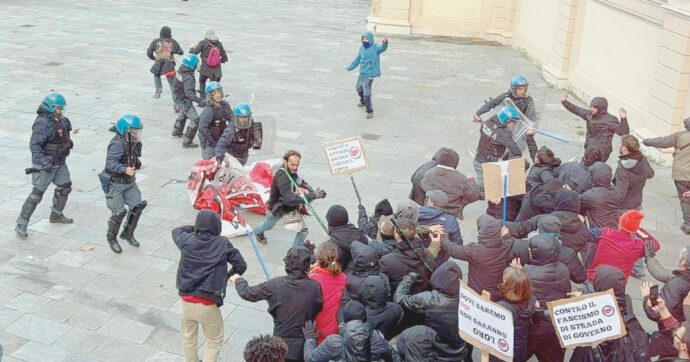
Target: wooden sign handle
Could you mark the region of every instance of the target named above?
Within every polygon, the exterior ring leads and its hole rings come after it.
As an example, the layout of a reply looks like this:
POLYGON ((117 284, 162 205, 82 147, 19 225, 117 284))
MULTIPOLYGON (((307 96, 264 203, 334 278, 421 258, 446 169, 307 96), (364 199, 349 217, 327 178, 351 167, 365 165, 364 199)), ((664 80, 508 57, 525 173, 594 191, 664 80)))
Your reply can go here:
MULTIPOLYGON (((483 349, 482 348, 480 360, 482 362, 489 362, 489 353, 483 349)), ((489 292, 485 290, 483 290, 481 295, 482 299, 489 301, 491 300, 491 296, 489 292)), ((504 204, 506 203, 505 199, 503 200, 504 204)))

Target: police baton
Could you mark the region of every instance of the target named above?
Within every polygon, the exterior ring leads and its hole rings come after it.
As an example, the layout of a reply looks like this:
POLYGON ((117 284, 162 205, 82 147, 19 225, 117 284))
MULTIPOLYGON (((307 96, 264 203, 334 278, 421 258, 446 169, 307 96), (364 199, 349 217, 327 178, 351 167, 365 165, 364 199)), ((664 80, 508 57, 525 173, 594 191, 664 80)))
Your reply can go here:
POLYGON ((250 244, 256 255, 267 281, 268 280, 270 279, 270 275, 268 270, 265 264, 265 262, 258 249, 258 247, 255 240, 253 236, 253 231, 251 227, 252 226, 247 225, 247 238, 249 239, 250 243, 250 244))
POLYGON ((45 171, 46 172, 51 172, 57 169, 59 167, 57 166, 47 166, 45 167, 40 168, 34 167, 26 168, 24 173, 28 175, 45 171))

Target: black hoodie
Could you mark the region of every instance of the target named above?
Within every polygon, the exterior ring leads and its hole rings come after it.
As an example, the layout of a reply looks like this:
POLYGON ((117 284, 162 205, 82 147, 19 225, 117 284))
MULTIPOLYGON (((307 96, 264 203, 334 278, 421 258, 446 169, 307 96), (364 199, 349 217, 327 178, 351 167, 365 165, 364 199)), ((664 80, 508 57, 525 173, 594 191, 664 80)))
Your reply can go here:
POLYGON ((487 215, 480 215, 477 220, 478 236, 478 243, 472 243, 461 246, 451 242, 445 238, 442 239, 442 248, 453 258, 467 261, 469 265, 468 286, 479 294, 484 290, 490 292, 493 302, 501 299, 499 288, 502 278, 503 271, 510 261, 511 242, 501 238, 501 221, 487 215))
POLYGON ((302 328, 306 321, 314 320, 317 314, 321 311, 323 302, 320 285, 315 281, 306 276, 309 269, 311 253, 303 246, 292 246, 284 258, 286 276, 273 278, 256 286, 250 287, 245 279, 241 278, 236 279, 235 287, 238 294, 242 299, 252 302, 263 300, 268 301, 268 312, 273 317, 274 323, 273 335, 284 339, 288 346, 287 359, 303 359, 304 338, 302 328))
POLYGON ((561 102, 567 110, 575 114, 587 122, 587 131, 584 149, 586 149, 591 145, 599 148, 602 152, 603 162, 607 161, 612 151, 612 139, 614 134, 621 136, 629 133, 629 127, 627 118, 622 118, 619 123, 618 118, 608 113, 607 109, 608 105, 606 98, 600 97, 594 97, 591 102, 591 107, 597 108, 597 114, 593 115, 589 109, 578 107, 566 100, 561 102))
POLYGON ((413 271, 421 274, 422 278, 412 287, 412 292, 415 293, 430 289, 430 280, 431 274, 417 255, 418 254, 423 258, 427 265, 433 269, 435 266, 433 257, 428 250, 422 247, 422 241, 419 239, 414 239, 410 241, 415 249, 413 250, 405 241, 395 243, 396 249, 392 252, 385 255, 379 259, 379 265, 380 271, 388 276, 391 285, 391 289, 395 290, 404 276, 413 271))
POLYGON ((457 331, 458 327, 459 284, 462 278, 462 272, 459 266, 453 261, 446 261, 433 273, 432 278, 433 291, 414 294, 410 295, 410 287, 413 281, 409 275, 405 277, 395 292, 394 301, 402 305, 406 309, 418 313, 425 313, 425 325, 435 330, 437 334, 436 345, 438 361, 462 361, 466 354, 465 342, 460 338, 457 331))
POLYGON ((226 291, 228 277, 234 274, 243 274, 246 270, 246 263, 238 250, 234 248, 228 239, 220 235, 222 228, 221 220, 215 212, 208 210, 201 210, 197 216, 195 226, 184 226, 175 228, 172 232, 172 237, 181 252, 181 256, 178 268, 176 286, 181 296, 188 295, 196 296, 212 300, 219 306, 222 306, 226 291), (228 272, 228 263, 232 266, 232 271, 228 272))
POLYGON ((342 269, 346 270, 349 265, 351 257, 351 244, 356 241, 364 244, 368 244, 368 240, 362 231, 350 223, 344 225, 333 227, 329 226, 329 230, 328 234, 330 237, 327 241, 333 242, 339 249, 339 259, 342 269))
POLYGON ((523 267, 525 271, 530 277, 532 281, 533 294, 540 304, 540 309, 546 310, 546 302, 565 298, 571 289, 569 270, 565 264, 559 261, 559 257, 561 245, 557 238, 553 235, 549 234, 538 234, 529 238, 529 245, 531 252, 531 263, 523 267))
POLYGON ((647 180, 654 176, 654 171, 646 158, 638 151, 632 152, 625 156, 620 156, 618 164, 613 182, 622 197, 619 207, 626 210, 633 209, 638 209, 641 207, 643 198, 643 189, 647 180))
MULTIPOLYGON (((528 341, 529 327, 531 323, 531 319, 535 312, 536 299, 534 297, 521 303, 511 303, 505 300, 499 302, 497 303, 512 312, 514 329, 513 362, 525 362, 528 358, 528 341)), ((490 359, 491 362, 499 360, 492 356, 490 359)))
POLYGON ((618 223, 618 210, 621 206, 621 192, 611 184, 612 174, 611 168, 606 164, 602 162, 595 162, 590 168, 592 175, 593 187, 579 196, 581 206, 580 213, 586 216, 589 222, 590 228, 600 228, 607 227, 616 228, 618 223))
POLYGON ((434 353, 434 343, 437 333, 431 328, 426 326, 419 325, 408 328, 399 335, 396 343, 398 353, 402 361, 407 362, 436 362, 436 357, 434 353))
POLYGON ((393 337, 403 317, 403 311, 400 305, 389 302, 390 288, 388 280, 384 275, 370 275, 363 280, 359 291, 360 301, 366 307, 367 321, 371 324, 373 328, 379 330, 388 339, 393 337))
POLYGON ((172 38, 172 33, 170 28, 164 25, 160 30, 160 37, 152 40, 147 50, 147 57, 152 60, 156 61, 152 67, 151 72, 158 77, 175 68, 174 54, 183 55, 184 53, 176 40, 172 38), (161 58, 161 54, 156 54, 157 49, 163 47, 164 42, 170 42, 171 51, 170 58, 161 58))
MULTIPOLYGON (((351 248, 351 253, 352 259, 350 263, 349 268, 346 272, 348 274, 347 287, 349 295, 352 300, 359 300, 359 290, 361 285, 365 278, 371 275, 379 275, 386 278, 387 283, 387 276, 380 272, 378 262, 379 257, 376 251, 371 247, 357 241, 352 243, 351 248)), ((390 290, 390 284, 386 287, 390 290)))
POLYGON ((368 237, 373 240, 377 238, 378 234, 378 225, 382 216, 389 216, 393 214, 393 209, 388 199, 383 199, 375 205, 374 214, 370 219, 367 215, 365 207, 363 205, 359 205, 358 228, 368 237))

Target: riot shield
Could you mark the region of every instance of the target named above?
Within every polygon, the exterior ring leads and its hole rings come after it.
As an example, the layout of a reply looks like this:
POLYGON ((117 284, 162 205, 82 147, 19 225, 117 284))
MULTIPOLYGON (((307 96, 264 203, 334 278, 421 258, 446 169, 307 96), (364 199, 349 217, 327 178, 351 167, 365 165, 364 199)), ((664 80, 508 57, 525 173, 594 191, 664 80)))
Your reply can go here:
POLYGON ((526 147, 526 134, 529 129, 533 127, 536 127, 538 122, 531 120, 519 110, 508 96, 499 105, 482 116, 482 119, 488 119, 494 116, 504 107, 512 107, 516 109, 520 115, 520 119, 511 132, 514 140, 520 149, 524 151, 526 147))
POLYGON ((272 155, 274 154, 276 138, 276 121, 274 115, 262 115, 256 116, 256 115, 252 117, 255 124, 254 131, 255 129, 254 139, 259 142, 260 146, 258 149, 253 147, 249 150, 250 155, 272 155), (259 125, 261 127, 255 127, 259 125))

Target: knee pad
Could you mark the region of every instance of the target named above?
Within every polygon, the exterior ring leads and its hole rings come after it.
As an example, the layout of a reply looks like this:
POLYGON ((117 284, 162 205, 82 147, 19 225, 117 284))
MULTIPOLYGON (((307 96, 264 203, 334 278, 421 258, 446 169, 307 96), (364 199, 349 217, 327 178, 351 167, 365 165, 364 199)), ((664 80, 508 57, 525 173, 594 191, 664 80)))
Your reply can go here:
POLYGON ((112 218, 119 219, 121 220, 122 219, 127 215, 127 210, 125 209, 124 209, 117 211, 113 211, 111 215, 112 218))
POLYGON ((71 188, 72 182, 69 182, 64 184, 58 185, 56 186, 55 193, 58 194, 65 196, 69 195, 73 189, 71 188))
POLYGON ((44 194, 46 190, 42 190, 35 188, 33 188, 31 193, 29 196, 29 200, 33 203, 37 204, 41 201, 44 194))
POLYGON ((142 200, 142 201, 130 209, 133 214, 136 214, 141 215, 141 212, 142 214, 144 208, 147 206, 147 202, 146 200, 142 200))

